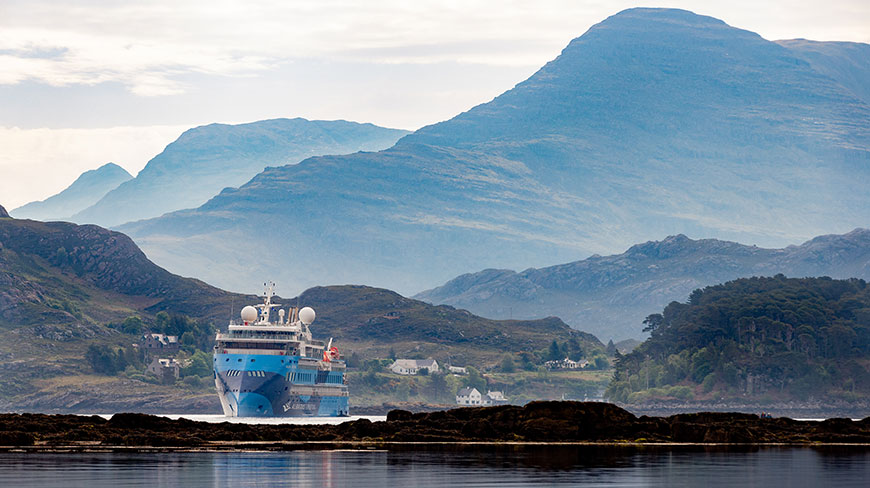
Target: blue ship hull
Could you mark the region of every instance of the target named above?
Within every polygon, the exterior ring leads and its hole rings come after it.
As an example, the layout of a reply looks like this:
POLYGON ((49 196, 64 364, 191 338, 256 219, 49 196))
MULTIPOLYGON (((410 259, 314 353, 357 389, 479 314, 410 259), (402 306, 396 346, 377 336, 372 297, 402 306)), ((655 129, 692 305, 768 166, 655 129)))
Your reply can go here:
POLYGON ((299 367, 300 356, 249 354, 227 354, 215 353, 214 358, 214 370, 215 382, 224 412, 227 416, 244 417, 332 417, 348 415, 348 401, 347 390, 343 383, 343 372, 329 372, 299 367))

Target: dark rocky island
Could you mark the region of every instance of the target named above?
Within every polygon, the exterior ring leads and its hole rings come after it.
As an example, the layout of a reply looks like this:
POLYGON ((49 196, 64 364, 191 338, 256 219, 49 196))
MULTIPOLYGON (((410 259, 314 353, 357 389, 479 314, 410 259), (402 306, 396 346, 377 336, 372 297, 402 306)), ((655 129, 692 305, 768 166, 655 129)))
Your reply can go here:
POLYGON ((0 414, 0 444, 7 449, 53 450, 57 449, 100 450, 149 448, 172 449, 289 449, 347 446, 369 447, 397 445, 402 443, 473 444, 508 443, 580 443, 636 445, 641 444, 781 444, 808 445, 833 444, 870 445, 870 417, 857 421, 836 418, 818 422, 793 420, 786 418, 763 418, 753 414, 729 413, 705 413, 683 414, 666 417, 638 417, 613 404, 589 402, 533 402, 524 406, 504 406, 460 409, 416 414, 402 410, 391 410, 386 421, 374 422, 364 419, 333 425, 262 425, 197 422, 185 419, 176 420, 143 414, 119 413, 108 420, 97 416, 26 414, 0 414))

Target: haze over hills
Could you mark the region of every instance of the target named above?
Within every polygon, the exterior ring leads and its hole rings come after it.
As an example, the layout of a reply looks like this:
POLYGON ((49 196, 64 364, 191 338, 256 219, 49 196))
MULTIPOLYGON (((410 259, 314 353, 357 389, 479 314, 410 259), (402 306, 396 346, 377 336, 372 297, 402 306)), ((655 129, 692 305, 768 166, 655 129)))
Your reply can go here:
POLYGON ((768 249, 712 239, 693 240, 683 235, 671 236, 661 241, 638 244, 619 255, 591 257, 587 259, 539 269, 531 268, 518 273, 510 270, 490 269, 459 276, 439 287, 418 294, 414 297, 431 303, 449 304, 485 317, 526 319, 552 315, 558 316, 574 327, 591 332, 604 340, 642 337, 642 322, 647 315, 659 312, 671 301, 685 301, 693 290, 742 277, 784 275, 792 277, 821 276, 870 279, 870 229, 857 229, 846 234, 820 236, 802 244, 781 249, 768 249))
MULTIPOLYGON (((179 273, 195 275, 224 288, 244 289, 239 278, 253 273, 274 276, 276 281, 299 290, 320 283, 365 283, 409 293, 434 286, 470 269, 552 265, 594 253, 611 253, 655 236, 685 233, 777 247, 825 233, 846 232, 870 221, 870 195, 866 191, 870 163, 870 105, 853 92, 843 70, 818 70, 804 59, 804 54, 709 17, 673 9, 631 9, 610 17, 570 43, 557 58, 511 90, 448 121, 422 128, 382 152, 310 158, 297 165, 270 167, 239 188, 225 190, 201 207, 122 227, 157 262, 179 273), (241 235, 257 235, 257 239, 237 239, 241 235)), ((867 66, 867 58, 848 58, 857 65, 867 66)))
POLYGON ((269 165, 294 164, 310 156, 380 150, 393 145, 406 131, 346 121, 311 121, 300 118, 267 120, 238 125, 212 124, 188 130, 151 160, 137 176, 108 193, 92 205, 74 214, 72 220, 79 223, 94 223, 107 227, 145 218, 156 217, 171 211, 199 206, 224 188, 241 185, 269 165))
POLYGON ((126 170, 113 163, 108 163, 96 169, 84 172, 68 187, 59 193, 41 201, 34 201, 10 211, 15 218, 47 221, 54 220, 68 220, 74 214, 94 204, 107 193, 127 181, 133 178, 126 170))

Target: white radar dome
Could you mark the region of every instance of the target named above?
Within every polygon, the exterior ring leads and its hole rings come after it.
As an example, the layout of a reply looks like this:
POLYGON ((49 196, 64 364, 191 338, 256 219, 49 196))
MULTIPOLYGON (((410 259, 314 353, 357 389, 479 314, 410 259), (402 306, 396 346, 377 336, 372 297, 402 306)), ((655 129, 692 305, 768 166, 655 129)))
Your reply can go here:
POLYGON ((252 306, 245 306, 241 311, 241 317, 244 322, 255 322, 258 317, 258 313, 256 309, 252 306))
POLYGON ((314 321, 316 316, 315 312, 312 308, 308 307, 303 307, 299 312, 298 316, 300 321, 306 325, 310 325, 314 321))

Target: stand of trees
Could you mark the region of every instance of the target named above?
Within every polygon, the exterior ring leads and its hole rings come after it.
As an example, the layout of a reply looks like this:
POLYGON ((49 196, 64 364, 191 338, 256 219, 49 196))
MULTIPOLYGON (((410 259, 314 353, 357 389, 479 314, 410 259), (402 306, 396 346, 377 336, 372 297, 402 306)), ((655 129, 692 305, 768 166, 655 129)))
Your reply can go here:
POLYGON ((829 397, 852 400, 870 397, 870 289, 862 279, 836 280, 828 278, 791 279, 779 274, 771 278, 747 278, 693 291, 687 303, 672 302, 659 314, 650 315, 643 322, 644 330, 650 332, 650 337, 628 355, 617 355, 614 377, 606 393, 609 399, 626 402, 640 402, 656 397, 681 399, 728 398, 806 399, 829 397))

